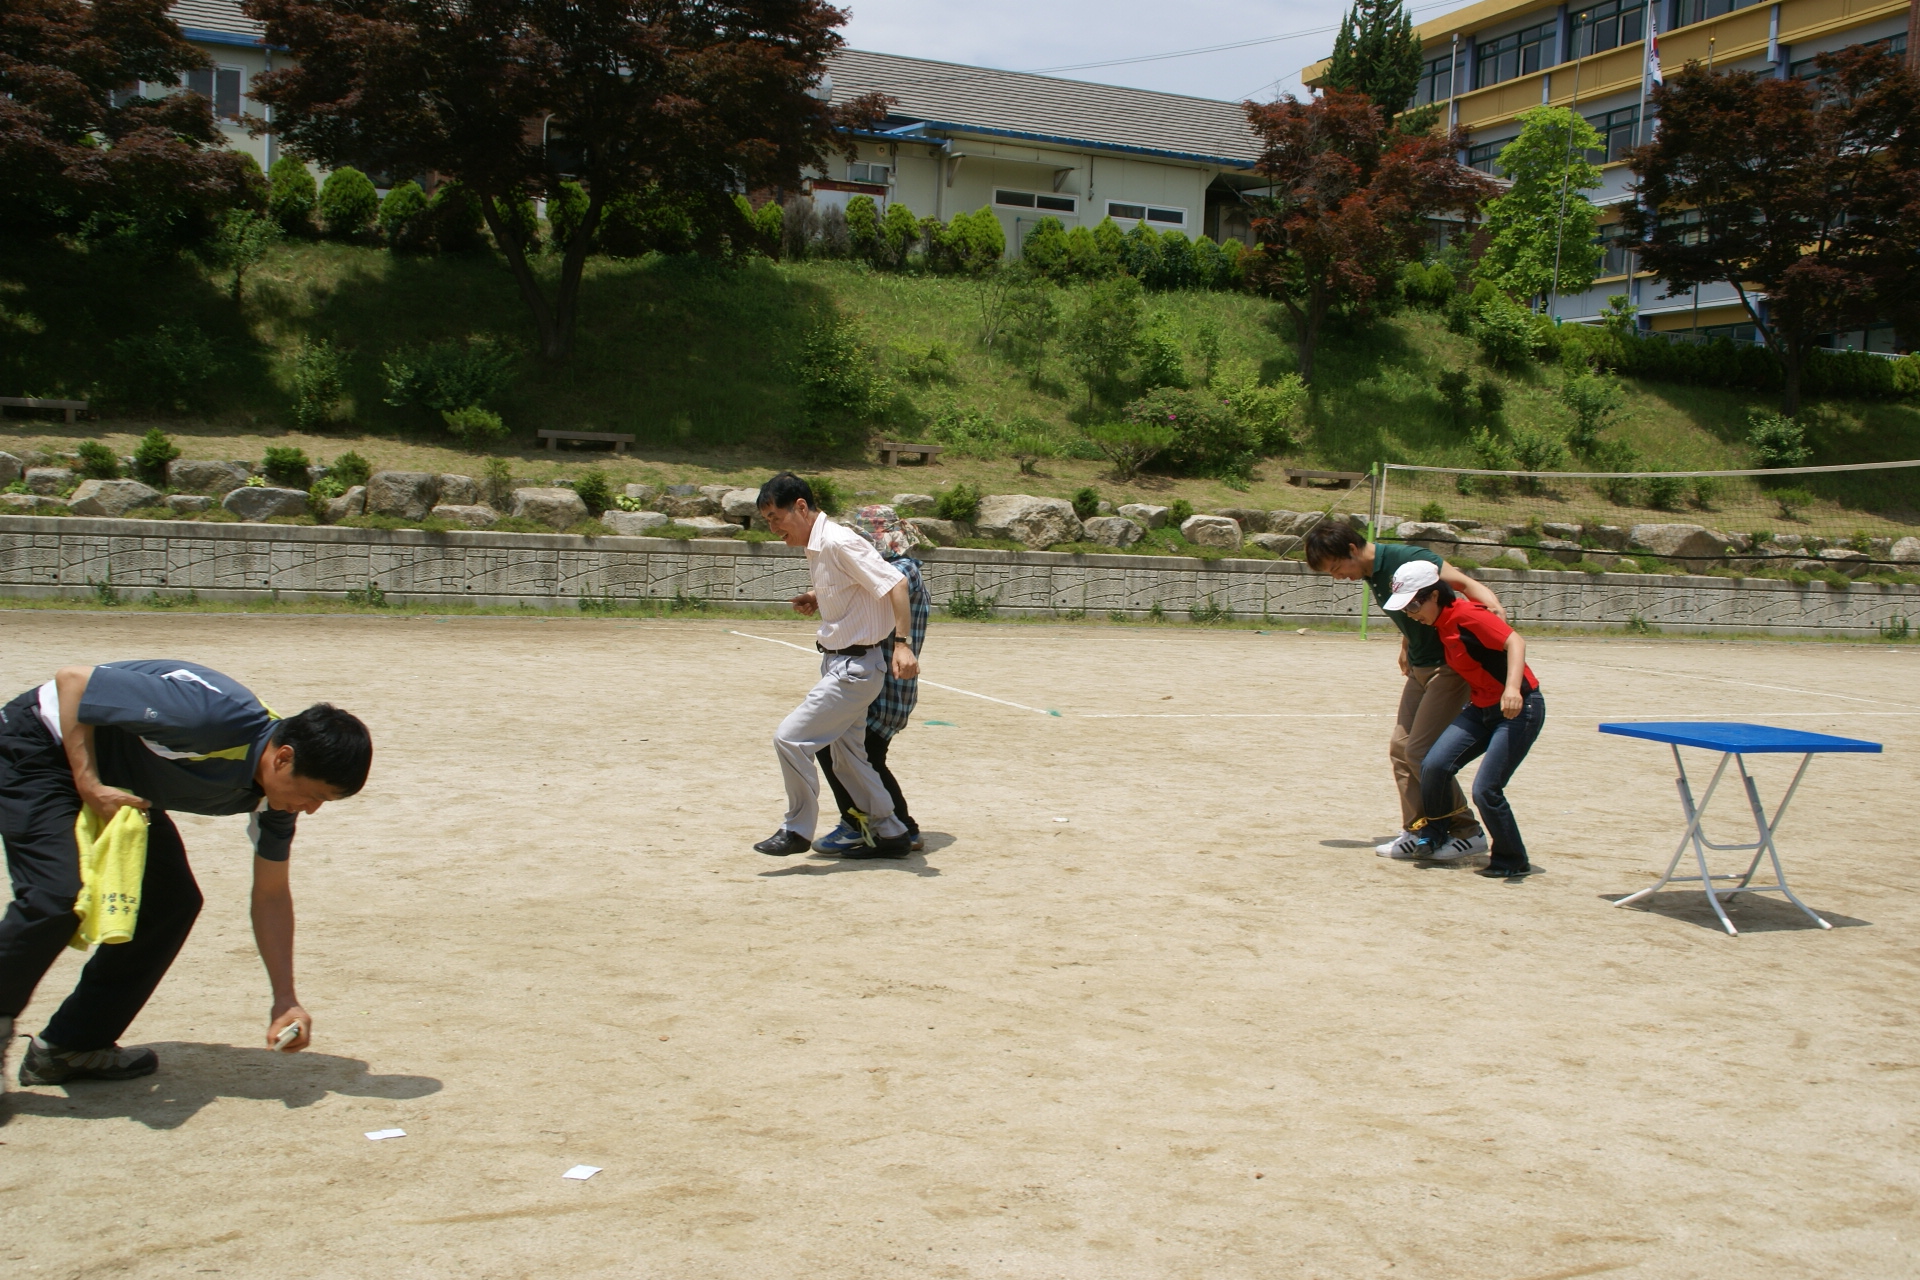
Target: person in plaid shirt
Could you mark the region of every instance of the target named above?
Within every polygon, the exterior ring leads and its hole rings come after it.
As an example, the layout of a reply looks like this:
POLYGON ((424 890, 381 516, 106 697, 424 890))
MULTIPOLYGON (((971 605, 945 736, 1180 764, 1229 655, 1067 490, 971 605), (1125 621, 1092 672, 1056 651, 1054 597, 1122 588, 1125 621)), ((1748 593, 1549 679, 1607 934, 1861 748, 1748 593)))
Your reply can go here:
MULTIPOLYGON (((917 678, 901 680, 889 672, 880 695, 870 707, 865 734, 867 756, 893 801, 895 814, 907 827, 913 851, 923 851, 924 842, 899 785, 886 760, 891 739, 907 726, 917 700, 917 678)), ((893 509, 883 504, 858 507, 848 518, 849 526, 873 543, 890 565, 906 577, 910 592, 911 644, 916 657, 922 650, 931 610, 931 599, 923 580, 920 563, 911 556, 914 540, 893 509)), ((843 816, 836 829, 814 843, 816 852, 841 853, 863 842, 860 817, 844 784, 835 776, 828 751, 821 751, 816 758, 843 816)))

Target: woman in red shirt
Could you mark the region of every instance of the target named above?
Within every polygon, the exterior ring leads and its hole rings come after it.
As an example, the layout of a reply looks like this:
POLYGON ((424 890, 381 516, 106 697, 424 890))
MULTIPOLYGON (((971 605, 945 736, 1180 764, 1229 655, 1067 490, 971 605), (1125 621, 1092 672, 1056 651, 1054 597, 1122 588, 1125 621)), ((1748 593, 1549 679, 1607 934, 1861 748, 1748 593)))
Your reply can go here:
POLYGON ((1429 749, 1420 769, 1425 816, 1416 832, 1436 849, 1445 843, 1459 810, 1449 813, 1455 775, 1466 763, 1485 755, 1472 786, 1472 800, 1491 839, 1491 860, 1481 875, 1512 880, 1535 873, 1503 789, 1532 746, 1544 723, 1544 702, 1537 680, 1526 664, 1524 640, 1499 617, 1479 604, 1456 595, 1439 577, 1434 565, 1412 560, 1397 570, 1386 607, 1437 629, 1447 663, 1470 686, 1470 702, 1429 749))

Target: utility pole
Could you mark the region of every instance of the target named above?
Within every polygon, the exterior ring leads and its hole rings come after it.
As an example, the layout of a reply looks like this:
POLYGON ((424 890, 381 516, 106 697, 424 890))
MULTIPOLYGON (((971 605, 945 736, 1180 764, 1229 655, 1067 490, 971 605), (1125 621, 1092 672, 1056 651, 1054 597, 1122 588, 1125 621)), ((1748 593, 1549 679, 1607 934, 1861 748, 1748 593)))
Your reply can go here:
POLYGON ((1548 301, 1547 313, 1550 318, 1554 318, 1562 256, 1565 215, 1570 182, 1570 171, 1574 134, 1579 120, 1577 106, 1582 54, 1581 49, 1581 35, 1584 22, 1591 10, 1581 12, 1575 19, 1574 37, 1576 52, 1570 109, 1573 118, 1569 121, 1565 164, 1558 213, 1555 261, 1552 285, 1548 301))

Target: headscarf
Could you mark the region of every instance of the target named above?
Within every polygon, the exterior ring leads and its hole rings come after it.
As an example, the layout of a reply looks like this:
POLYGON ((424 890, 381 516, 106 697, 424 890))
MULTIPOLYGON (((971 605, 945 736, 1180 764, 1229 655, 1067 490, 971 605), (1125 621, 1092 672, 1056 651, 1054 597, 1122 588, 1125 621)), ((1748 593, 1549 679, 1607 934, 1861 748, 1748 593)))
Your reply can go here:
POLYGON ((883 556, 890 560, 911 556, 917 540, 890 505, 874 504, 860 507, 851 512, 847 522, 851 528, 876 546, 883 556))

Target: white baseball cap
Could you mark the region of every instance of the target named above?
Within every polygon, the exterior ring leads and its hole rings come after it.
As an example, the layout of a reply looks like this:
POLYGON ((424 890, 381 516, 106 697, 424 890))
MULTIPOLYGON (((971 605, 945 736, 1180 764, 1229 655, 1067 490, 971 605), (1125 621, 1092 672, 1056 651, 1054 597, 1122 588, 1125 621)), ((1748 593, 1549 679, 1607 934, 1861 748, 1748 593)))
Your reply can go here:
POLYGON ((1440 582, 1439 567, 1427 560, 1413 560, 1404 564, 1395 572, 1392 582, 1393 593, 1382 606, 1389 611, 1400 611, 1406 608, 1416 594, 1440 582))

